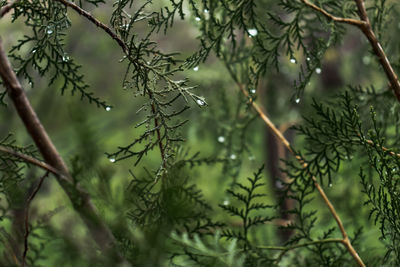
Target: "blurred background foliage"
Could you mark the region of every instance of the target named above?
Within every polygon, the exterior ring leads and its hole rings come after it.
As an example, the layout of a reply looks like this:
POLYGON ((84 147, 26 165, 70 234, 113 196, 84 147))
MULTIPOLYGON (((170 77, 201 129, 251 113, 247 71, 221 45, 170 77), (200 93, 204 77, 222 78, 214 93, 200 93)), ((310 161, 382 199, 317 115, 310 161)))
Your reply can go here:
MULTIPOLYGON (((135 93, 124 88, 122 82, 126 66, 125 62, 118 62, 123 55, 117 44, 101 31, 73 11, 68 10, 72 25, 66 36, 66 50, 69 56, 82 66, 82 72, 92 91, 112 107, 109 112, 68 93, 61 97, 57 84, 48 87, 46 78, 33 73, 34 82, 33 86, 25 80, 21 82, 49 134, 69 166, 73 175, 90 193, 100 213, 118 236, 128 235, 141 246, 133 248, 144 258, 135 260, 145 266, 169 265, 163 247, 174 247, 154 232, 151 238, 128 220, 133 192, 130 188, 132 177, 147 177, 147 171, 157 169, 160 163, 159 150, 153 150, 135 167, 133 159, 111 162, 104 153, 114 151, 118 146, 141 135, 133 126, 144 118, 136 112, 143 99, 135 97, 135 93)), ((218 159, 218 163, 193 168, 185 167, 179 169, 180 177, 186 176, 204 193, 204 199, 212 208, 210 217, 222 221, 234 229, 241 226, 237 218, 227 216, 218 205, 229 205, 234 199, 225 191, 231 188, 234 181, 245 183, 259 167, 265 165, 261 174, 264 185, 260 191, 266 194, 264 203, 277 204, 282 176, 280 158, 288 159, 288 155, 263 122, 250 109, 223 63, 212 52, 207 60, 196 68, 186 69, 182 75, 189 78, 191 84, 198 85, 197 93, 205 98, 208 105, 204 107, 193 106, 181 116, 190 121, 181 130, 184 140, 180 153, 218 159), (237 130, 245 127, 244 133, 237 130)), ((301 150, 305 140, 290 128, 294 125, 303 125, 303 117, 311 118, 315 111, 311 106, 312 100, 327 101, 351 87, 374 85, 375 89, 385 87, 387 81, 367 42, 358 30, 346 26, 348 32, 334 45, 327 49, 316 72, 306 86, 303 94, 297 95, 293 85, 299 74, 299 64, 292 63, 289 56, 279 56, 280 72, 269 68, 256 87, 257 100, 265 109, 268 115, 293 143, 296 149, 301 150)), ((105 264, 97 261, 99 255, 92 249, 94 245, 82 223, 71 207, 64 193, 53 179, 47 179, 31 207, 31 222, 33 226, 31 258, 38 257, 37 266, 88 266, 95 263, 99 266, 105 264)), ((384 246, 379 240, 380 231, 368 217, 369 209, 363 205, 366 198, 361 192, 358 167, 366 163, 363 158, 349 158, 335 175, 332 184, 324 183, 326 191, 341 217, 348 232, 352 235, 360 229, 364 230, 357 244, 369 244, 360 248, 359 255, 373 266, 376 258, 385 253, 384 246)), ((158 47, 165 52, 179 52, 182 59, 189 57, 199 46, 201 21, 196 20, 189 7, 184 6, 185 20, 175 18, 173 27, 166 35, 161 31, 154 37, 158 47)), ((8 257, 3 263, 12 261, 10 244, 23 236, 21 214, 25 194, 30 191, 41 171, 29 167, 22 183, 14 190, 19 192, 10 203, 1 197, 1 205, 13 205, 14 214, 0 221, 1 239, 0 254, 8 257)), ((33 143, 12 106, 9 102, 7 107, 0 107, 0 137, 10 132, 21 146, 33 143)), ((282 218, 257 228, 251 238, 260 244, 283 244, 289 237, 278 227, 286 221, 282 218)), ((389 56, 394 55, 393 63, 399 67, 399 22, 394 16, 384 30, 383 45, 389 56)), ((9 13, 0 24, 1 35, 7 51, 29 30, 20 20, 10 24, 9 13)), ((336 225, 316 193, 308 209, 317 211, 317 235, 336 225)), ((84 3, 83 7, 101 21, 108 22, 112 9, 112 2, 108 2, 97 7, 84 3)), ((379 116, 398 116, 398 105, 393 98, 373 107, 379 116)), ((286 255, 280 266, 287 266, 296 256, 300 267, 305 262, 300 249, 286 255)), ((280 10, 274 1, 262 0, 258 3, 261 17, 265 11, 280 10)), ((360 105, 368 110, 374 96, 359 93, 360 105)), ((138 35, 145 33, 148 26, 144 23, 135 27, 138 35)), ((154 2, 152 8, 156 10, 168 4, 168 0, 154 2)), ((268 209, 263 215, 280 217, 279 213, 268 209)), ((300 52, 296 56, 297 61, 305 60, 300 52)), ((392 14, 398 14, 399 10, 394 9, 392 14)), ((387 1, 388 6, 396 1, 387 1)))

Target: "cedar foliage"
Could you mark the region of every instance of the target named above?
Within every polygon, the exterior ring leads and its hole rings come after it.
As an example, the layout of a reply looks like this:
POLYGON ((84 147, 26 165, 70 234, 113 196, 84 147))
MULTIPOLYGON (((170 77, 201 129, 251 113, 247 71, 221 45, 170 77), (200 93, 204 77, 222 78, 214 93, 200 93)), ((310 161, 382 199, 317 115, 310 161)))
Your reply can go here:
MULTIPOLYGON (((64 96, 72 95, 102 111, 117 109, 86 81, 79 63, 66 49, 66 40, 74 21, 69 15, 75 13, 112 41, 123 57, 114 59, 125 67, 121 88, 135 96, 135 115, 134 133, 129 140, 120 141, 111 152, 96 146, 94 126, 86 124, 83 115, 76 113, 70 126, 76 127, 81 148, 75 156, 65 155, 72 181, 63 189, 70 199, 75 212, 89 225, 98 225, 101 220, 106 226, 97 231, 111 231, 113 239, 109 250, 96 244, 88 234, 72 234, 83 230, 76 226, 66 231, 50 221, 64 212, 67 202, 39 217, 29 205, 41 190, 52 194, 53 187, 41 185, 55 176, 63 183, 63 175, 44 165, 44 156, 33 146, 18 142, 8 130, 0 134, 0 266, 74 266, 287 266, 399 266, 400 260, 399 141, 399 83, 396 75, 399 71, 399 50, 395 33, 400 7, 396 1, 332 0, 279 0, 189 0, 151 1, 122 0, 110 3, 100 0, 19 0, 1 2, 3 23, 24 23, 24 34, 17 40, 6 40, 13 43, 7 55, 21 84, 33 89, 35 94, 42 94, 36 83, 58 90, 64 96), (356 57, 375 62, 364 66, 350 65, 365 74, 363 79, 353 78, 348 86, 339 88, 332 94, 318 92, 312 85, 323 69, 325 56, 351 38, 366 39, 356 57), (264 177, 262 162, 253 158, 264 150, 252 141, 256 122, 265 122, 292 155, 282 159, 281 169, 285 178, 277 184, 281 198, 273 200, 274 190, 264 177), (269 120, 259 104, 263 105, 270 92, 261 94, 265 84, 275 87, 290 85, 290 91, 284 91, 285 104, 291 107, 301 103, 303 119, 292 128, 298 138, 290 145, 269 120), (162 36, 169 37, 180 22, 196 26, 198 49, 189 54, 166 51, 157 41, 162 36), (198 110, 217 128, 209 130, 219 142, 217 151, 207 156, 189 148, 188 127, 201 123, 198 110), (225 88, 209 93, 207 101, 190 71, 198 72, 209 60, 217 62, 224 72, 220 87, 236 87, 235 96, 225 88), (100 150, 116 168, 129 164, 129 170, 124 169, 124 181, 130 180, 117 199, 111 172, 97 157, 100 150), (221 173, 207 179, 218 180, 219 204, 203 195, 204 186, 198 186, 196 176, 202 172, 214 174, 216 169, 221 173), (108 23, 87 11, 110 7, 108 23), (86 214, 81 204, 88 199, 92 199, 97 214, 86 214), (282 242, 276 237, 282 229, 291 233, 290 238, 282 242), (294 204, 286 210, 280 210, 280 202, 289 200, 294 204), (289 219, 282 222, 280 212, 287 213, 289 219), (353 211, 368 211, 354 218, 353 211), (377 76, 390 82, 375 82, 377 76)), ((0 109, 5 112, 12 106, 12 91, 4 78, 0 92, 0 109)))

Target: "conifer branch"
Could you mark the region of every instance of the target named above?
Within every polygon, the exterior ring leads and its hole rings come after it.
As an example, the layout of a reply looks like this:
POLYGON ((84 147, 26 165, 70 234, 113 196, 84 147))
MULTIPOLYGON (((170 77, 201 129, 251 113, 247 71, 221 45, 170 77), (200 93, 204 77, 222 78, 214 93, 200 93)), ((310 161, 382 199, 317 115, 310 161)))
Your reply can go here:
MULTIPOLYGON (((382 150, 392 156, 400 158, 400 153, 398 153, 394 152, 387 148, 382 146, 383 147, 380 147, 382 150)), ((377 145, 371 140, 366 140, 366 143, 374 147, 377 145)))
MULTIPOLYGON (((279 140, 288 150, 292 154, 293 154, 302 166, 303 168, 307 168, 307 164, 302 157, 296 154, 288 141, 279 130, 272 122, 259 105, 252 100, 242 84, 235 78, 231 70, 228 65, 227 68, 240 90, 246 97, 250 99, 250 103, 254 109, 265 123, 272 131, 279 140)), ((334 207, 327 196, 323 189, 318 182, 315 176, 312 175, 312 179, 315 187, 322 198, 325 204, 334 218, 338 226, 343 238, 342 243, 346 248, 358 264, 360 266, 365 266, 365 265, 355 249, 352 246, 347 233, 341 220, 334 207)))
POLYGON ((313 9, 322 14, 330 20, 332 20, 336 22, 349 24, 352 25, 359 27, 363 26, 366 23, 363 21, 349 18, 345 18, 337 17, 331 14, 325 10, 308 1, 309 0, 301 0, 303 3, 313 9))
MULTIPOLYGON (((152 71, 161 76, 159 72, 150 66, 143 64, 137 60, 134 59, 130 54, 128 47, 122 39, 118 35, 114 33, 112 29, 103 23, 93 16, 88 12, 84 10, 72 2, 65 0, 56 0, 68 7, 72 8, 74 10, 79 14, 86 18, 93 23, 98 27, 105 31, 111 38, 115 40, 122 49, 125 55, 133 62, 143 67, 152 71)), ((154 121, 161 157, 163 162, 162 164, 165 169, 166 166, 165 148, 162 143, 161 133, 157 116, 155 116, 154 121)), ((151 108, 154 115, 156 115, 156 108, 153 102, 151 108)), ((150 92, 148 92, 150 99, 152 99, 154 95, 150 92)), ((169 78, 164 76, 163 78, 168 81, 172 83, 172 82, 169 78)))
POLYGON ((40 179, 38 184, 35 188, 34 190, 27 200, 27 201, 25 209, 24 224, 25 228, 24 241, 24 249, 22 259, 22 267, 25 267, 27 253, 29 248, 28 243, 28 238, 30 233, 29 226, 29 211, 30 205, 33 200, 40 189, 44 181, 48 176, 49 175, 49 171, 47 171, 40 179))
POLYGON ((18 114, 39 150, 47 164, 58 170, 61 175, 56 176, 59 183, 71 201, 74 207, 86 225, 92 237, 104 254, 109 255, 121 262, 124 261, 117 251, 115 239, 110 230, 105 224, 96 212, 95 208, 91 202, 89 195, 76 185, 76 183, 70 174, 66 165, 51 140, 28 99, 17 77, 5 52, 0 37, 0 76, 6 89, 8 94, 16 109, 18 114))

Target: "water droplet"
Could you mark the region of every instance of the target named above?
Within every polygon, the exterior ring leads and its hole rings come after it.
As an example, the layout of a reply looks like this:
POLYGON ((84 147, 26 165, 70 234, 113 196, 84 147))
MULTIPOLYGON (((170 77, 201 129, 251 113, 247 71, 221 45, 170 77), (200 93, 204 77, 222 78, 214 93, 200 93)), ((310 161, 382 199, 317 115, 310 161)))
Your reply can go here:
POLYGON ((291 58, 290 61, 293 65, 294 64, 296 63, 296 59, 295 58, 291 58))
POLYGON ((197 104, 201 106, 204 106, 206 104, 205 101, 204 101, 200 99, 199 99, 195 101, 197 102, 197 104))
POLYGON ((199 67, 197 66, 193 68, 193 71, 198 71, 199 69, 199 67))
POLYGON ((68 55, 64 54, 62 58, 62 59, 64 62, 68 62, 70 58, 69 57, 68 55))
POLYGON ((250 90, 250 92, 251 94, 255 94, 256 93, 256 89, 254 88, 250 90))
POLYGON ((47 34, 50 35, 53 33, 53 29, 49 26, 47 28, 47 34))
POLYGON ((31 53, 34 54, 36 53, 36 49, 33 49, 31 53))
POLYGON ((126 31, 129 30, 129 23, 125 23, 127 24, 123 24, 119 26, 119 28, 126 31))
POLYGON ((332 183, 331 183, 327 186, 332 187, 332 183))
POLYGON ((258 32, 258 30, 256 29, 249 29, 248 32, 251 38, 252 37, 257 36, 258 32))
POLYGON ((306 60, 309 61, 312 59, 309 57, 307 57, 306 60))
POLYGON ((255 160, 255 156, 253 155, 252 155, 247 158, 251 161, 254 161, 255 160))
POLYGON ((108 105, 105 109, 106 111, 110 111, 111 109, 110 105, 109 107, 108 105))
POLYGON ((300 98, 298 98, 294 101, 298 104, 300 102, 300 98))
POLYGON ((231 154, 230 157, 233 161, 234 160, 238 157, 234 154, 231 154))
POLYGON ((117 160, 115 158, 111 158, 108 160, 112 163, 113 163, 117 160))
POLYGON ((218 142, 222 143, 225 142, 225 137, 223 136, 219 136, 218 138, 218 142))
POLYGON ((204 9, 204 13, 207 13, 205 14, 209 13, 209 10, 208 9, 204 9))
POLYGON ((223 203, 224 206, 226 206, 230 204, 229 200, 224 200, 223 203))
POLYGON ((196 21, 200 21, 202 19, 200 17, 196 17, 195 19, 196 21))
POLYGON ((371 60, 372 59, 368 56, 364 56, 362 60, 365 65, 369 65, 371 60))
POLYGON ((33 84, 30 80, 29 85, 30 86, 31 86, 32 88, 33 84))
POLYGON ((321 68, 316 68, 316 70, 315 70, 317 74, 320 74, 322 72, 321 68))

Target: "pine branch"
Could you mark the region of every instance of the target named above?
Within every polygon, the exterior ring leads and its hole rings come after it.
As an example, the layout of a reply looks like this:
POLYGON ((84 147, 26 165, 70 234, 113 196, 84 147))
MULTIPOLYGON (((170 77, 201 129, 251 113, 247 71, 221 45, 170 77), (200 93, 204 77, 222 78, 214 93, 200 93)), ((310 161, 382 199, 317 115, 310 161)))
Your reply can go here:
MULTIPOLYGON (((245 89, 243 85, 236 79, 234 74, 228 65, 226 65, 227 68, 240 90, 246 97, 250 99, 250 103, 255 111, 257 112, 260 117, 284 146, 286 147, 291 154, 293 154, 302 166, 303 168, 307 168, 307 164, 302 157, 296 154, 293 149, 289 142, 272 122, 262 109, 257 103, 253 101, 249 94, 245 89)), ((347 233, 340 218, 335 209, 323 189, 318 182, 315 176, 312 175, 312 179, 315 187, 322 198, 325 204, 334 218, 339 228, 343 238, 342 243, 360 266, 365 266, 362 260, 359 256, 356 250, 352 246, 347 233)))
POLYGON ((93 238, 104 253, 108 254, 122 262, 122 258, 116 250, 114 237, 109 229, 98 215, 92 203, 88 194, 76 186, 74 181, 69 172, 68 168, 58 152, 36 114, 21 85, 7 57, 0 38, 0 76, 11 100, 15 107, 28 132, 38 148, 44 159, 49 165, 58 170, 61 175, 57 176, 59 183, 70 199, 75 209, 79 214, 87 226, 93 238))

